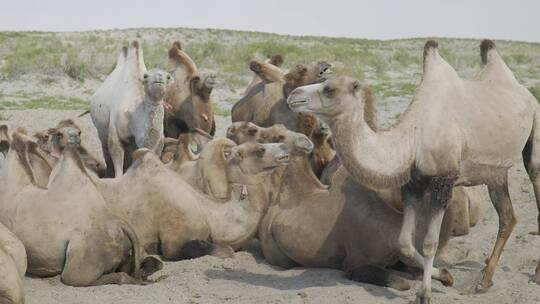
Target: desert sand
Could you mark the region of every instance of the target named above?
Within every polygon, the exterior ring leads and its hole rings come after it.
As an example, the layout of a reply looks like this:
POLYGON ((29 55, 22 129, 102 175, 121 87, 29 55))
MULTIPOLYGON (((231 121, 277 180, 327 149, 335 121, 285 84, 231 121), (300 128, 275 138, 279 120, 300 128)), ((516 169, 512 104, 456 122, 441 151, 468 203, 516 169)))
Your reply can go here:
MULTIPOLYGON (((255 241, 247 251, 237 252, 232 260, 208 257, 165 264, 165 268, 151 277, 156 283, 146 286, 109 286, 78 288, 63 285, 57 277, 43 279, 39 278, 25 278, 25 285, 28 304, 62 304, 111 303, 119 304, 168 303, 259 303, 407 303, 415 298, 415 292, 420 282, 416 283, 411 290, 404 292, 367 284, 362 284, 347 280, 339 270, 298 268, 284 270, 266 263, 255 241)), ((540 286, 529 283, 540 254, 540 236, 529 234, 537 229, 537 212, 531 185, 522 165, 513 167, 510 173, 510 191, 518 222, 499 264, 494 280, 495 285, 485 294, 471 294, 474 280, 478 279, 485 260, 491 252, 497 232, 498 222, 494 208, 489 207, 482 220, 472 229, 470 235, 453 238, 437 264, 448 267, 455 279, 454 287, 445 287, 434 280, 433 303, 488 303, 492 304, 515 303, 540 303, 540 286)), ((22 111, 7 111, 10 127, 23 126, 31 132, 47 128, 66 118, 74 118, 83 129, 83 142, 97 155, 101 155, 99 143, 89 116, 75 118, 80 111, 26 110, 22 111)), ((222 136, 231 118, 227 117, 217 117, 218 135, 222 136)), ((391 123, 391 114, 380 108, 379 116, 384 124, 391 123)))

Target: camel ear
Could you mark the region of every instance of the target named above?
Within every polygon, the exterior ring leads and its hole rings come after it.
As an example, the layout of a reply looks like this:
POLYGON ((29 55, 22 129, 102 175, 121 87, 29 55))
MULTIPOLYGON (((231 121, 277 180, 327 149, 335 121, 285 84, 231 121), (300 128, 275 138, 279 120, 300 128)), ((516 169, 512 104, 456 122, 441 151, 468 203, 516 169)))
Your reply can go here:
POLYGON ((270 58, 269 63, 275 66, 280 67, 281 67, 284 61, 283 55, 277 54, 270 58))

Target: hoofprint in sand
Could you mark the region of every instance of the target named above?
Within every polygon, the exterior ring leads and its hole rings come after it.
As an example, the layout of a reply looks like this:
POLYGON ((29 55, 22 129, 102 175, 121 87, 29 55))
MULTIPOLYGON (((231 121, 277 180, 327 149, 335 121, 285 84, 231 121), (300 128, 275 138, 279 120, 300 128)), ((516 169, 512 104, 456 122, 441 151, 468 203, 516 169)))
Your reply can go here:
MULTIPOLYGON (((297 268, 285 270, 274 267, 265 262, 255 241, 249 250, 235 253, 234 259, 223 259, 208 257, 165 264, 164 269, 151 277, 158 282, 148 286, 106 286, 82 288, 64 286, 57 277, 43 279, 26 278, 24 282, 28 304, 77 303, 131 303, 135 304, 152 303, 318 303, 404 303, 415 298, 414 292, 418 286, 405 293, 373 285, 356 283, 345 279, 342 272, 338 270, 297 268)), ((540 303, 540 286, 529 283, 540 254, 540 237, 529 233, 536 230, 537 212, 531 185, 522 165, 510 169, 510 193, 518 220, 517 225, 503 255, 494 279, 495 284, 488 293, 478 295, 471 292, 473 280, 479 275, 485 260, 492 249, 497 231, 497 217, 493 207, 488 208, 485 216, 467 236, 453 238, 438 263, 448 267, 455 279, 454 287, 445 287, 434 281, 433 301, 438 304, 457 303, 540 303)), ((89 116, 76 118, 80 111, 26 110, 22 111, 5 111, 10 127, 23 127, 32 132, 53 126, 62 119, 73 118, 82 130, 83 141, 94 154, 101 156, 100 144, 89 116)), ((229 117, 216 116, 218 136, 223 136, 230 121, 229 117)), ((392 123, 386 117, 395 117, 384 109, 378 109, 384 124, 392 123)), ((0 165, 4 162, 0 155, 0 165)))

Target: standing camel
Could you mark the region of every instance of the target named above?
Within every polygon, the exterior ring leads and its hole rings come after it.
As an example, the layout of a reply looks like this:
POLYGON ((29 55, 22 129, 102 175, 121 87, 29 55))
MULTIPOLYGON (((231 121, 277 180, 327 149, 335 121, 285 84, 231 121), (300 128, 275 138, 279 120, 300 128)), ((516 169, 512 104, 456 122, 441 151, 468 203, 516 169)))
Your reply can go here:
POLYGON ((477 291, 484 291, 491 287, 495 269, 505 244, 517 222, 508 191, 508 170, 522 153, 524 162, 533 184, 539 208, 540 182, 540 109, 534 96, 518 82, 497 52, 492 41, 486 40, 480 45, 483 68, 474 80, 462 80, 449 64, 439 55, 437 41, 428 41, 424 48, 423 77, 410 106, 396 125, 386 131, 373 131, 366 122, 363 104, 371 98, 370 91, 358 81, 347 77, 341 77, 321 83, 298 88, 289 95, 288 103, 293 111, 313 113, 327 123, 331 128, 338 157, 349 172, 358 182, 374 188, 401 187, 404 203, 404 218, 398 242, 403 256, 409 258, 424 269, 423 283, 416 299, 421 303, 431 303, 431 276, 441 223, 454 186, 487 184, 491 200, 499 216, 499 230, 493 251, 483 272, 482 280, 476 286, 477 291), (430 209, 426 221, 430 224, 423 243, 423 256, 413 247, 413 238, 416 219, 415 207, 423 204, 430 209))

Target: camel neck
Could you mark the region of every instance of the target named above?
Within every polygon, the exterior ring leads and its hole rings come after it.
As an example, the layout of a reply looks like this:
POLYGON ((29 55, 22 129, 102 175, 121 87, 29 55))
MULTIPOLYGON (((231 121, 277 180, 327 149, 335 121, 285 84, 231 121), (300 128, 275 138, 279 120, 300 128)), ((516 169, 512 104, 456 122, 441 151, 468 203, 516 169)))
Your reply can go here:
POLYGON ((351 111, 345 111, 335 119, 328 121, 333 135, 333 139, 337 154, 341 162, 356 181, 370 187, 376 188, 399 187, 408 182, 410 178, 410 171, 414 161, 414 129, 404 120, 389 130, 376 132, 366 123, 362 109, 358 107, 351 111))
POLYGON ((280 207, 285 208, 295 206, 307 196, 317 190, 326 190, 327 186, 323 185, 314 174, 307 155, 296 155, 298 156, 293 156, 284 174, 281 185, 280 194, 280 199, 279 201, 280 207))
POLYGON ((231 246, 234 250, 245 245, 255 236, 260 222, 268 207, 268 199, 263 187, 264 183, 254 185, 231 184, 232 192, 231 199, 224 203, 211 201, 209 205, 204 208, 207 214, 208 222, 211 228, 211 238, 213 242, 231 246))

